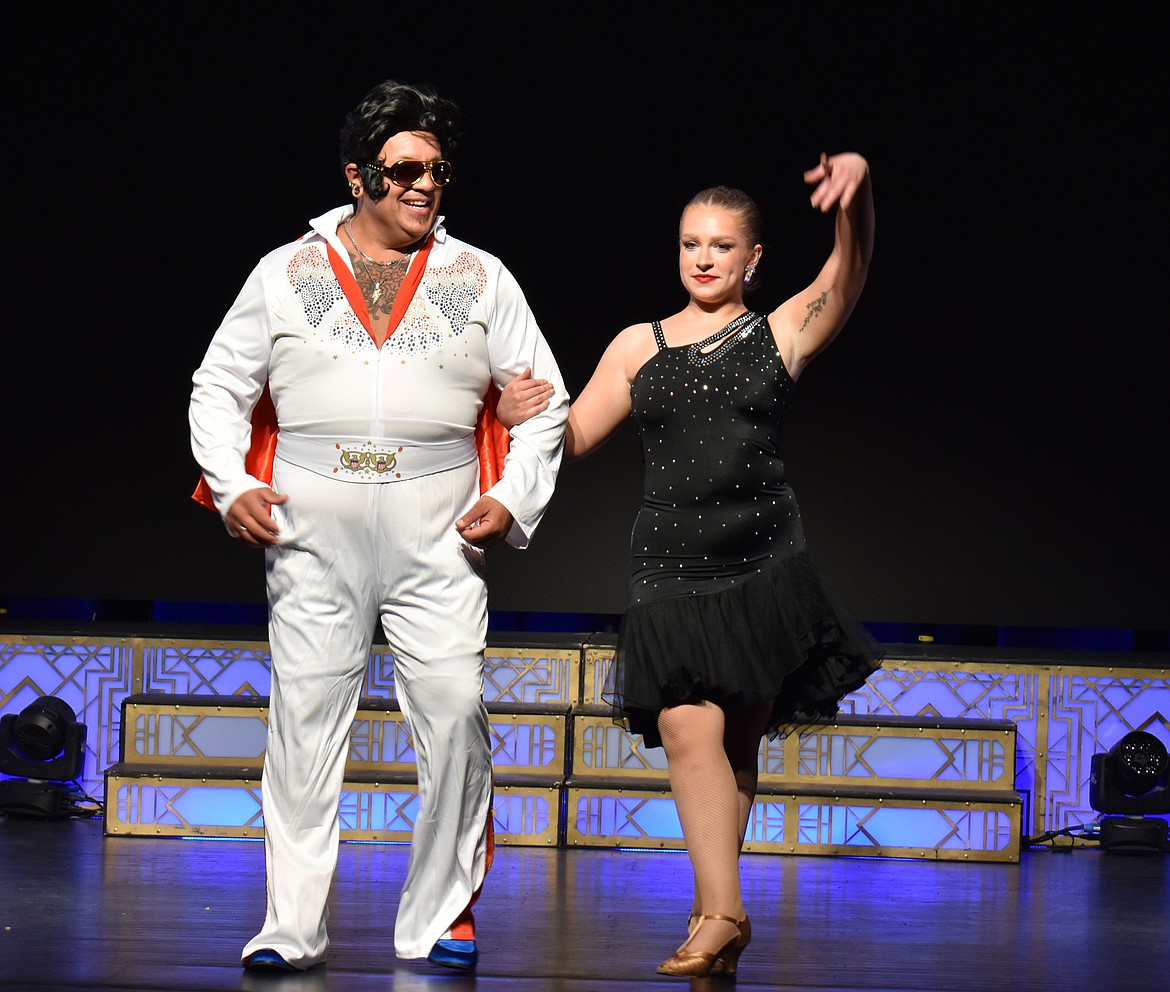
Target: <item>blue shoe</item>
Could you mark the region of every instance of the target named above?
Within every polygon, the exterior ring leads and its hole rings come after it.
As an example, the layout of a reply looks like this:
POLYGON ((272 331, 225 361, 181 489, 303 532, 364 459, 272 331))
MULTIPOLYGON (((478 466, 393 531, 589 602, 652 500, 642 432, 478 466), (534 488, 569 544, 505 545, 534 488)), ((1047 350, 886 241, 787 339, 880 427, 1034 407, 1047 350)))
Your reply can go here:
POLYGON ((474 970, 477 964, 478 956, 475 940, 461 940, 442 938, 436 942, 428 956, 428 961, 434 964, 466 971, 474 970))
POLYGON ((248 970, 274 972, 293 972, 297 970, 294 966, 290 964, 277 952, 269 948, 262 948, 245 957, 242 962, 242 967, 248 970))

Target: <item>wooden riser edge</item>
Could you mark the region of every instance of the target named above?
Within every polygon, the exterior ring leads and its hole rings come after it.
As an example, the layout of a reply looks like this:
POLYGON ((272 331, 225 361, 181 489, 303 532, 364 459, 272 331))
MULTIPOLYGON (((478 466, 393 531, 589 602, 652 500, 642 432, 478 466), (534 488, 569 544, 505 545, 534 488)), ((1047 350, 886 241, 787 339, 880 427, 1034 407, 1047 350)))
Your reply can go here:
MULTIPOLYGON (((266 695, 226 695, 171 694, 154 692, 128 695, 122 701, 122 711, 133 710, 148 712, 172 712, 177 711, 190 713, 223 712, 230 714, 240 711, 267 713, 271 698, 266 695)), ((491 702, 484 704, 489 712, 505 715, 536 715, 567 716, 572 708, 571 704, 561 701, 547 703, 491 702)), ((401 707, 398 699, 390 697, 361 697, 357 709, 357 719, 365 714, 401 713, 401 707)))
MULTIPOLYGON (((794 725, 788 732, 799 734, 830 729, 917 730, 924 732, 944 731, 1015 734, 1017 727, 1011 720, 975 718, 943 718, 927 716, 865 715, 840 714, 832 718, 794 725)), ((222 712, 229 715, 243 711, 266 713, 269 707, 269 696, 226 696, 158 693, 139 693, 126 696, 122 702, 122 711, 203 713, 222 712)), ((574 704, 558 701, 545 704, 489 701, 485 705, 489 715, 545 715, 555 717, 577 717, 612 722, 612 711, 608 707, 580 703, 574 704)), ((401 713, 398 699, 386 697, 361 697, 355 718, 401 713)))
MULTIPOLYGON (((764 782, 762 777, 756 791, 757 796, 804 797, 819 799, 854 798, 878 802, 895 800, 919 803, 941 800, 952 803, 1022 804, 1022 795, 1014 789, 986 788, 937 788, 886 782, 812 781, 808 780, 764 782)), ((605 791, 620 794, 642 795, 669 792, 669 785, 657 778, 645 777, 628 779, 612 777, 573 775, 565 783, 568 789, 605 791)))
MULTIPOLYGON (((784 777, 760 775, 757 788, 758 795, 781 795, 852 796, 880 798, 908 798, 927 802, 944 796, 949 801, 1023 802, 1015 787, 991 785, 975 790, 966 782, 931 782, 925 786, 920 780, 860 780, 848 777, 784 777)), ((668 774, 624 776, 565 776, 562 769, 519 769, 515 766, 496 766, 496 781, 602 789, 617 792, 640 792, 671 793, 668 774)), ((125 780, 161 779, 208 783, 239 779, 259 781, 263 763, 208 765, 161 764, 120 762, 110 767, 105 774, 125 780)), ((353 763, 346 766, 346 780, 368 785, 416 783, 417 777, 414 765, 374 765, 353 763)))

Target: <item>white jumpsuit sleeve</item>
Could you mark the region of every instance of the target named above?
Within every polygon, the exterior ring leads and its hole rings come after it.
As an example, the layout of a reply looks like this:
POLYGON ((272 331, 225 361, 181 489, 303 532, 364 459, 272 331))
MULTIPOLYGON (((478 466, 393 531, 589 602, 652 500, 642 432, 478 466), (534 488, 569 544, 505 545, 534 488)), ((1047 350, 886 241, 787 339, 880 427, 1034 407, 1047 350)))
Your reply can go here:
POLYGON ((509 271, 501 265, 496 294, 489 317, 487 340, 494 384, 501 389, 515 375, 531 366, 533 377, 547 379, 554 387, 554 393, 546 410, 511 429, 511 442, 500 480, 486 493, 507 508, 515 520, 506 540, 515 548, 526 548, 552 497, 562 457, 564 434, 568 416, 569 400, 558 365, 546 340, 540 330, 519 285, 509 271))
POLYGON ((251 437, 251 414, 267 380, 271 343, 269 318, 260 266, 256 266, 212 339, 201 365, 194 374, 189 419, 192 452, 211 490, 217 510, 224 517, 238 497, 246 491, 268 485, 245 471, 245 459, 251 437))

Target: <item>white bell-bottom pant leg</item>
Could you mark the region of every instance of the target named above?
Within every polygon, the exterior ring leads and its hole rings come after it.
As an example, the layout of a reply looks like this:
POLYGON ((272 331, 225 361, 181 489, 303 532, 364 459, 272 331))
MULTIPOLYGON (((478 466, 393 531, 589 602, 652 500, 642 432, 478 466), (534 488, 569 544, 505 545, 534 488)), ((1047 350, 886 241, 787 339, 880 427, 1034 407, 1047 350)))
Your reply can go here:
POLYGON ((402 958, 424 958, 469 902, 485 878, 492 781, 488 715, 482 699, 487 607, 483 552, 461 541, 453 522, 478 496, 478 465, 410 482, 417 491, 418 540, 412 564, 389 578, 382 610, 383 627, 395 661, 396 695, 411 731, 416 756, 419 797, 407 876, 403 886, 395 927, 395 953, 402 958))
POLYGON ((325 959, 328 943, 327 900, 337 861, 339 830, 338 806, 352 724, 364 679, 378 608, 378 572, 373 548, 376 490, 390 487, 349 484, 328 479, 276 459, 274 489, 291 494, 288 503, 273 510, 282 531, 282 543, 266 552, 270 644, 273 668, 267 744, 262 780, 268 911, 261 931, 244 947, 243 956, 261 948, 273 948, 296 967, 307 968, 325 959))

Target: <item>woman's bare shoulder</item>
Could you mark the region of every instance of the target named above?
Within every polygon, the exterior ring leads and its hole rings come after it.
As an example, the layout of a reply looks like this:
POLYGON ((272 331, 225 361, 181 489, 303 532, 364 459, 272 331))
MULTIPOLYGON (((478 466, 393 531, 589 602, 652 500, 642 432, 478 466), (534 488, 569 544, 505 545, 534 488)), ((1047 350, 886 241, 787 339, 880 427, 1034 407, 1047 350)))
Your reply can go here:
POLYGON ((625 380, 632 381, 637 372, 657 351, 657 346, 650 321, 627 326, 614 337, 607 350, 607 357, 621 365, 625 380))
POLYGON ((619 342, 627 343, 640 341, 649 338, 652 342, 653 338, 652 322, 640 322, 628 326, 622 329, 614 338, 614 342, 619 342))

